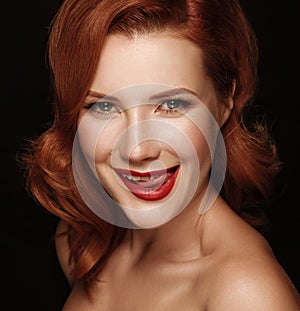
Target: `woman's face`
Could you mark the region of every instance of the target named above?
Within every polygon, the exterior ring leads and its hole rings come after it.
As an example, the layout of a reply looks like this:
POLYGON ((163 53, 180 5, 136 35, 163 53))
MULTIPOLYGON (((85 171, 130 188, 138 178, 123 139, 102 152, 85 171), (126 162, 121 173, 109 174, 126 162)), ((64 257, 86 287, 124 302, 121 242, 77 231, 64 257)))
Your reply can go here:
POLYGON ((109 35, 104 45, 92 86, 79 115, 78 132, 81 148, 92 169, 109 196, 119 204, 129 219, 139 227, 154 227, 162 224, 173 218, 184 208, 200 197, 207 182, 211 163, 211 156, 217 131, 227 118, 229 111, 224 105, 219 104, 211 81, 205 74, 201 50, 190 41, 177 37, 170 32, 162 32, 129 38, 121 35, 109 35))

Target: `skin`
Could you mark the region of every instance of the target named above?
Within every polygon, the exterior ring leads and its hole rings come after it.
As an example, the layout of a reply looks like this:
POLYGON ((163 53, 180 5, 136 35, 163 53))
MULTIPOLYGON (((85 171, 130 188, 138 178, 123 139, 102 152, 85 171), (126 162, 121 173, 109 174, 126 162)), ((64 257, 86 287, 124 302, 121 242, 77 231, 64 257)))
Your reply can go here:
MULTIPOLYGON (((103 282, 94 282, 91 291, 91 299, 87 296, 81 283, 73 280, 70 273, 72 268, 68 264, 68 247, 66 238, 58 238, 56 242, 58 258, 71 286, 72 290, 63 310, 104 310, 216 310, 264 310, 269 311, 300 310, 299 298, 291 282, 274 257, 268 244, 262 236, 233 212, 220 196, 205 214, 199 215, 198 210, 206 183, 209 165, 205 160, 205 145, 200 133, 192 130, 192 124, 182 116, 170 121, 188 134, 204 167, 196 193, 189 205, 178 215, 163 225, 150 229, 128 230, 124 240, 111 256, 98 278, 103 282)), ((205 73, 200 49, 187 40, 176 38, 174 34, 164 32, 131 39, 124 36, 108 36, 100 58, 98 68, 91 90, 101 93, 109 94, 121 88, 139 83, 159 83, 192 89, 211 111, 220 127, 226 122, 233 104, 231 100, 226 104, 218 102, 211 82, 205 73)), ((107 191, 121 203, 131 204, 137 208, 143 208, 155 203, 139 199, 127 191, 121 189, 112 172, 110 155, 112 148, 112 137, 116 137, 129 122, 137 123, 146 118, 153 112, 147 105, 125 110, 127 111, 110 124, 110 135, 103 134, 100 147, 96 149, 96 170, 107 191)), ((150 163, 157 159, 167 166, 178 163, 178 159, 171 149, 154 141, 139 144, 130 154, 125 154, 134 170, 146 171, 150 163)), ((58 226, 57 233, 63 232, 67 225, 61 221, 58 226)), ((84 106, 79 116, 79 122, 87 112, 84 106)), ((165 118, 165 116, 154 114, 156 118, 165 118)))
MULTIPOLYGON (((167 203, 167 207, 162 207, 155 217, 153 212, 148 218, 152 218, 152 223, 159 223, 160 218, 164 217, 166 208, 173 217, 181 206, 177 206, 178 202, 184 205, 181 201, 194 183, 195 164, 192 160, 192 154, 184 154, 180 158, 172 146, 175 142, 167 136, 163 141, 149 140, 141 142, 143 129, 140 124, 144 121, 152 121, 153 128, 157 127, 157 122, 162 122, 171 136, 176 130, 183 134, 193 147, 201 166, 200 181, 195 195, 197 199, 201 197, 210 167, 210 156, 205 139, 195 122, 207 127, 209 122, 202 105, 191 97, 187 92, 175 96, 175 100, 191 101, 191 106, 180 106, 176 109, 170 110, 167 105, 169 98, 164 95, 164 99, 153 99, 154 96, 179 88, 188 90, 197 96, 213 114, 216 126, 221 126, 225 122, 231 111, 229 102, 227 106, 219 104, 211 82, 204 73, 200 49, 190 43, 170 35, 152 35, 150 40, 140 37, 129 40, 123 37, 109 36, 103 50, 96 75, 89 94, 79 116, 79 136, 82 148, 86 156, 91 161, 91 167, 95 163, 97 174, 106 191, 119 203, 132 209, 153 209, 160 206, 161 202, 139 199, 126 189, 121 181, 116 175, 113 168, 127 168, 139 172, 146 172, 154 169, 169 168, 181 164, 180 175, 177 179, 174 189, 180 188, 180 192, 176 191, 162 201, 167 203), (101 110, 101 106, 94 105, 87 116, 88 107, 96 101, 109 104, 109 114, 101 110), (143 88, 138 85, 155 83, 161 85, 153 89, 143 88), (137 85, 129 94, 118 90, 125 87, 137 85), (122 137, 120 146, 114 148, 115 144, 127 128, 132 128, 122 137), (111 94, 102 99, 100 94, 111 94), (171 195, 175 198, 172 203, 169 199, 171 195), (171 85, 166 89, 162 86, 171 85), (130 145, 135 146, 131 151, 130 145), (113 152, 117 155, 112 157, 113 152)), ((139 216, 132 217, 130 211, 125 210, 126 214, 138 224, 142 223, 139 216)), ((179 149, 186 148, 182 146, 184 137, 179 138, 176 133, 175 139, 183 141, 179 149)), ((144 220, 143 227, 147 225, 144 220)))

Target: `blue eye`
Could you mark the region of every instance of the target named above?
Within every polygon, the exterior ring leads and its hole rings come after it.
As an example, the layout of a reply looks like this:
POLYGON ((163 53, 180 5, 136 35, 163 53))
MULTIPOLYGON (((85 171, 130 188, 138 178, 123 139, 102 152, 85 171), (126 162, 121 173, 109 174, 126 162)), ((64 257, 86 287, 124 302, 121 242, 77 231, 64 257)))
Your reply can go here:
POLYGON ((164 104, 168 109, 173 110, 179 108, 182 104, 183 103, 179 100, 169 100, 164 103, 164 104))
POLYGON ((176 116, 176 113, 180 115, 180 114, 184 113, 186 108, 191 105, 191 103, 187 101, 179 99, 169 99, 164 101, 157 107, 156 111, 160 113, 171 114, 175 114, 176 116))
POLYGON ((93 114, 97 117, 104 118, 111 118, 116 116, 120 113, 120 109, 114 104, 110 102, 103 101, 99 101, 99 102, 92 103, 86 106, 85 108, 87 109, 93 114))
POLYGON ((110 112, 114 107, 114 105, 112 103, 108 102, 98 102, 94 104, 93 103, 92 109, 95 111, 106 112, 110 112))

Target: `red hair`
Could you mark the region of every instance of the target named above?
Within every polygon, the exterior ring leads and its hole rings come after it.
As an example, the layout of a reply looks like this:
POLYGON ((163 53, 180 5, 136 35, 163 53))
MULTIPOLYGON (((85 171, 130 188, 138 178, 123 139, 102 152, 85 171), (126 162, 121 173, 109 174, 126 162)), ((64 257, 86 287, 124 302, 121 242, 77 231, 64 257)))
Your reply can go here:
POLYGON ((77 126, 77 120, 79 109, 91 85, 99 59, 104 40, 109 33, 119 33, 131 36, 136 33, 145 33, 172 29, 180 36, 190 40, 199 46, 203 53, 206 74, 210 77, 220 100, 225 103, 234 92, 234 107, 229 119, 222 129, 225 141, 228 161, 222 196, 235 211, 253 225, 258 225, 261 219, 252 213, 257 203, 269 197, 272 187, 272 181, 279 167, 275 148, 270 142, 268 131, 261 125, 257 127, 244 123, 243 110, 249 104, 255 93, 257 78, 257 67, 258 55, 255 35, 237 1, 233 0, 104 0, 65 0, 52 23, 49 41, 49 58, 53 76, 54 94, 54 125, 32 143, 32 152, 26 157, 28 172, 28 186, 35 197, 45 208, 69 224, 70 261, 74 266, 73 276, 88 283, 99 273, 111 253, 124 235, 124 229, 116 227, 100 219, 85 205, 77 190, 72 173, 72 148, 77 126))

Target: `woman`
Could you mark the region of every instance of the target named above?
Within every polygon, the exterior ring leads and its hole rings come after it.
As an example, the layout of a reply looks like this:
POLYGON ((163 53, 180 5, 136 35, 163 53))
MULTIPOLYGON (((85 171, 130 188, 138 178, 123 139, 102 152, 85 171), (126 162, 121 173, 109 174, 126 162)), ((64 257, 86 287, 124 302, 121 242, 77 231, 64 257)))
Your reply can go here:
POLYGON ((250 104, 255 92, 257 76, 257 49, 255 37, 238 3, 234 0, 174 1, 151 0, 137 1, 84 0, 80 1, 66 0, 62 5, 52 25, 49 43, 49 55, 55 90, 55 119, 52 127, 32 144, 33 151, 27 158, 29 188, 44 207, 60 218, 56 237, 57 255, 72 289, 63 310, 300 310, 299 298, 291 282, 274 257, 266 241, 256 229, 264 223, 258 207, 272 194, 272 184, 280 164, 266 128, 244 119, 244 108, 250 104))

